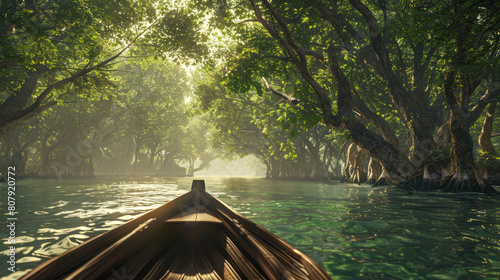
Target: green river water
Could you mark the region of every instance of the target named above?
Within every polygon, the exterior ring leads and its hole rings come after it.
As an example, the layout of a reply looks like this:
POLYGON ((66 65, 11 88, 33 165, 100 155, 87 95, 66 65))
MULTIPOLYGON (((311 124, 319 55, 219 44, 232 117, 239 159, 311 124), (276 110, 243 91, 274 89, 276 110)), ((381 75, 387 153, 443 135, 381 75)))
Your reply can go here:
MULTIPOLYGON (((207 190, 243 215, 257 223, 308 255, 325 268, 334 279, 500 279, 500 197, 491 197, 479 194, 459 194, 425 193, 416 195, 391 187, 372 188, 365 185, 317 182, 272 181, 258 178, 236 178, 206 177, 206 182, 207 190)), ((157 207, 188 191, 190 187, 192 178, 100 178, 93 180, 41 180, 33 179, 18 181, 16 185, 16 273, 8 271, 7 256, 9 245, 7 241, 7 184, 1 183, 0 206, 3 219, 0 228, 0 280, 16 279, 38 264, 86 240, 157 207)))

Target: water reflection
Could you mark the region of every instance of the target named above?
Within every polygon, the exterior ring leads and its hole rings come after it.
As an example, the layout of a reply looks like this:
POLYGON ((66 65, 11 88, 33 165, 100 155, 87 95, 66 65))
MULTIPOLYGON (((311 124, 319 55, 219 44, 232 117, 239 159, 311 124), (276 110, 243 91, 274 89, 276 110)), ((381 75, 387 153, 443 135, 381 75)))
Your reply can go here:
MULTIPOLYGON (((337 279, 471 279, 498 278, 500 274, 500 203, 498 199, 480 195, 423 194, 415 195, 393 188, 373 188, 355 185, 323 183, 274 181, 251 178, 207 178, 207 190, 233 208, 312 257, 337 279)), ((19 215, 18 242, 16 249, 18 270, 24 271, 47 259, 159 206, 190 190, 191 179, 135 178, 131 180, 102 179, 83 181, 67 180, 62 183, 55 180, 27 180, 19 183, 19 215)), ((1 279, 15 279, 19 274, 9 275, 5 262, 0 262, 0 276, 10 275, 1 279)))

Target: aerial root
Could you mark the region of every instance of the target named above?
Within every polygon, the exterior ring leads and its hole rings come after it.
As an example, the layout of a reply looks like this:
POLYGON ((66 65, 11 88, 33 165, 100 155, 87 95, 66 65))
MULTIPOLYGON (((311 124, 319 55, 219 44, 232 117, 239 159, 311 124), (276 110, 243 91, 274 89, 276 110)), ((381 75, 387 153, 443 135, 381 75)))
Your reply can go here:
MULTIPOLYGON (((487 179, 483 178, 475 171, 470 177, 466 174, 461 174, 457 173, 450 175, 446 172, 442 170, 440 175, 438 172, 430 173, 427 166, 421 166, 407 179, 397 186, 403 189, 414 192, 419 191, 432 191, 455 192, 476 192, 490 194, 497 194, 498 192, 487 179)), ((392 185, 393 183, 384 171, 379 178, 372 186, 374 187, 379 186, 392 185)))
POLYGON ((369 178, 366 183, 367 184, 374 186, 375 186, 375 184, 379 181, 377 180, 372 177, 373 178, 369 178))
POLYGON ((491 194, 496 194, 498 193, 487 180, 481 179, 479 180, 474 177, 471 178, 466 175, 460 176, 456 174, 450 178, 452 179, 447 180, 446 185, 442 185, 443 187, 442 192, 477 192, 491 194))
POLYGON ((393 182, 385 171, 386 170, 384 170, 376 182, 373 183, 372 187, 383 186, 389 186, 394 184, 393 182))

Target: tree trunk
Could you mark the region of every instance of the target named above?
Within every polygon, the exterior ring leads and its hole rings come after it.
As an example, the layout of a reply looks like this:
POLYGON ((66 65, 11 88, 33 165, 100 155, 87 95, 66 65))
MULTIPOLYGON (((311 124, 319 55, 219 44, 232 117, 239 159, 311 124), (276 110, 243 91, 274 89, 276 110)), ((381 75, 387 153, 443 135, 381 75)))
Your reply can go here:
POLYGON ((497 102, 492 102, 489 106, 486 116, 484 120, 481 132, 479 138, 478 142, 483 152, 491 153, 492 155, 496 155, 496 152, 493 145, 491 140, 492 138, 493 127, 494 117, 497 102))
POLYGON ((272 169, 271 164, 269 160, 270 159, 266 160, 265 159, 266 169, 266 179, 271 179, 271 174, 272 176, 271 171, 272 169))
POLYGON ((0 104, 0 139, 5 132, 14 128, 21 123, 15 124, 9 120, 13 114, 22 110, 26 107, 28 103, 31 99, 33 92, 37 85, 39 77, 39 73, 35 71, 29 73, 28 76, 19 90, 13 94, 10 95, 5 101, 0 104))
MULTIPOLYGON (((374 133, 369 130, 357 120, 352 111, 352 102, 351 85, 349 81, 342 71, 338 63, 336 56, 336 47, 330 46, 328 50, 328 55, 330 63, 330 70, 338 86, 337 101, 338 112, 342 117, 340 128, 344 129, 350 136, 353 142, 367 152, 369 156, 377 159, 384 166, 386 171, 393 181, 398 182, 403 182, 413 172, 414 167, 407 157, 403 154, 392 144, 384 140, 381 136, 374 133)), ((333 129, 334 124, 330 124, 333 129)))
POLYGON ((374 159, 372 158, 371 157, 368 165, 368 169, 367 184, 375 184, 382 173, 382 169, 381 165, 374 159))
POLYGON ((193 175, 194 173, 195 172, 200 171, 208 167, 211 161, 217 158, 218 157, 214 154, 210 153, 208 154, 206 154, 200 157, 201 162, 202 161, 198 167, 194 168, 193 169, 193 175))
POLYGON ((279 179, 280 177, 280 165, 279 161, 273 158, 270 158, 270 164, 268 165, 267 176, 265 176, 269 179, 279 179))
POLYGON ((28 176, 26 168, 27 162, 27 158, 26 153, 22 150, 18 150, 13 153, 9 166, 15 166, 16 170, 15 175, 16 173, 16 178, 24 178, 28 176))
POLYGON ((356 183, 358 184, 365 183, 367 179, 367 174, 364 167, 364 161, 367 155, 365 151, 358 147, 356 153, 355 161, 354 162, 353 175, 351 183, 356 183))
POLYGON ((364 161, 367 155, 368 154, 353 142, 348 149, 346 160, 346 164, 343 172, 344 176, 344 180, 349 183, 354 183, 358 184, 365 183, 367 179, 367 174, 364 167, 364 161))
MULTIPOLYGON (((357 55, 363 58, 364 62, 375 70, 380 77, 385 81, 389 89, 389 94, 392 101, 406 125, 411 132, 412 140, 412 144, 410 158, 417 166, 421 164, 429 151, 435 149, 435 144, 432 137, 433 125, 427 107, 421 94, 424 93, 422 84, 418 85, 418 80, 415 91, 408 90, 395 72, 390 57, 389 52, 386 46, 387 42, 383 36, 375 16, 369 8, 359 0, 350 0, 351 5, 362 15, 368 28, 371 45, 366 53, 354 51, 357 55)), ((415 61, 418 66, 423 58, 417 54, 420 53, 416 49, 417 53, 415 57, 415 61)), ((336 18, 330 18, 331 22, 339 21, 339 11, 333 6, 333 10, 338 13, 336 18)), ((350 44, 349 40, 344 40, 341 35, 341 38, 345 44, 350 44)), ((346 31, 337 29, 338 34, 343 34, 346 31)), ((391 174, 394 172, 391 167, 386 170, 391 174)), ((416 78, 418 78, 419 69, 415 69, 417 73, 416 78)), ((381 159, 382 164, 385 166, 385 160, 381 159)), ((407 168, 414 169, 408 166, 407 168)))
POLYGON ((352 166, 354 163, 356 155, 355 150, 356 152, 356 147, 357 147, 355 143, 351 143, 348 148, 346 155, 346 158, 342 173, 345 182, 349 182, 351 178, 352 174, 352 166))
MULTIPOLYGON (((466 60, 466 53, 464 49, 464 43, 468 38, 470 29, 464 23, 458 33, 456 42, 457 50, 450 67, 445 76, 444 83, 444 94, 450 113, 450 129, 454 163, 454 175, 447 183, 443 191, 450 192, 473 192, 496 193, 496 190, 487 182, 482 178, 476 170, 474 163, 473 148, 473 141, 469 131, 469 126, 467 118, 468 108, 468 94, 473 93, 466 91, 467 87, 463 84, 460 85, 461 92, 460 96, 460 100, 457 100, 453 87, 457 73, 455 68, 466 60)), ((459 80, 464 81, 464 79, 459 80)))
POLYGON ((131 172, 131 175, 138 175, 139 173, 139 164, 140 150, 141 146, 140 143, 140 139, 137 138, 139 137, 133 136, 134 144, 135 144, 134 161, 131 172))
POLYGON ((154 161, 156 154, 158 145, 156 142, 151 149, 150 152, 150 159, 148 165, 148 166, 154 174, 154 169, 155 169, 154 165, 154 161))
POLYGON ((488 180, 492 184, 496 185, 500 185, 500 160, 497 159, 497 152, 494 147, 491 140, 493 131, 494 116, 497 102, 492 102, 489 106, 482 128, 480 136, 478 141, 482 149, 483 153, 480 158, 479 161, 482 166, 480 173, 483 178, 488 180))
POLYGON ((450 126, 453 150, 453 155, 456 172, 443 190, 446 192, 473 192, 496 193, 496 191, 488 182, 484 181, 476 170, 474 163, 473 148, 473 141, 468 128, 463 119, 452 115, 450 126))
MULTIPOLYGON (((313 145, 309 139, 307 139, 307 136, 301 135, 299 137, 300 139, 307 148, 305 153, 303 154, 308 154, 310 158, 311 162, 312 172, 316 174, 312 175, 319 178, 327 178, 328 176, 328 166, 324 165, 320 155, 319 145, 313 145)), ((307 173, 306 177, 311 177, 311 175, 307 173)), ((316 141, 319 142, 318 138, 316 141)))
POLYGON ((49 137, 48 135, 44 135, 40 140, 40 160, 36 169, 36 172, 38 176, 49 176, 50 171, 49 173, 50 162, 49 157, 50 153, 53 149, 54 143, 51 147, 47 147, 47 142, 49 137))
MULTIPOLYGON (((257 19, 272 37, 276 39, 284 48, 288 58, 297 68, 304 79, 311 87, 315 94, 315 101, 322 115, 324 124, 328 127, 334 129, 342 129, 348 133, 353 142, 362 148, 371 156, 379 160, 394 181, 401 182, 412 173, 414 167, 407 157, 391 144, 378 135, 367 129, 357 118, 353 113, 352 86, 342 71, 336 57, 336 46, 330 45, 327 50, 328 56, 327 62, 320 54, 319 58, 328 67, 337 85, 337 114, 332 108, 332 101, 319 82, 314 78, 309 69, 308 60, 304 51, 294 40, 291 31, 277 10, 266 0, 261 1, 281 28, 277 29, 264 19, 259 7, 254 0, 249 0, 257 19)), ((380 46, 374 39, 381 40, 376 20, 371 14, 372 20, 370 18, 369 29, 373 47, 380 46)), ((378 66, 386 65, 385 72, 392 67, 389 61, 387 50, 383 52, 377 52, 379 56, 378 66)), ((409 120, 413 121, 426 113, 424 109, 417 112, 410 112, 409 120)), ((366 10, 360 2, 356 1, 357 6, 351 2, 362 14, 366 10)), ((280 94, 281 98, 287 98, 291 104, 297 104, 299 100, 280 94)), ((327 9, 323 15, 327 18, 332 18, 331 11, 327 9)), ((406 91, 401 97, 412 97, 406 91)), ((336 30, 340 34, 345 32, 341 29, 336 30)), ((388 80, 396 81, 391 75, 388 80)), ((404 102, 396 102, 396 104, 407 104, 404 102)), ((400 92, 391 89, 391 93, 400 92)), ((335 18, 331 24, 336 25, 335 18)), ((429 135, 431 132, 423 130, 429 135)), ((413 100, 408 100, 411 105, 413 100)))
POLYGON ((185 176, 192 177, 194 176, 194 164, 195 160, 191 158, 187 161, 189 162, 189 166, 188 168, 187 175, 185 176))

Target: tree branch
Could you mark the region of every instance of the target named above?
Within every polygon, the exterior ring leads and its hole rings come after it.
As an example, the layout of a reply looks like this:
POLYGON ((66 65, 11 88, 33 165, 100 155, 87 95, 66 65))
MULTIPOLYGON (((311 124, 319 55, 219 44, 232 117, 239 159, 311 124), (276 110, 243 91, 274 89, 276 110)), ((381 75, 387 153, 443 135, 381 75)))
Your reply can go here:
POLYGON ((287 102, 293 106, 295 106, 301 102, 299 99, 293 97, 281 92, 274 90, 268 83, 265 78, 262 78, 263 83, 265 84, 266 88, 274 94, 281 97, 286 100, 289 101, 287 102))
POLYGON ((469 114, 467 121, 469 127, 473 125, 477 120, 480 116, 484 109, 485 109, 486 105, 492 102, 497 102, 497 96, 500 96, 500 89, 494 90, 495 91, 488 89, 485 93, 480 99, 478 103, 472 109, 469 114))
MULTIPOLYGON (((36 112, 39 112, 38 108, 43 107, 43 103, 50 93, 55 89, 63 85, 73 82, 79 78, 93 71, 101 68, 105 66, 110 62, 114 60, 124 53, 128 49, 146 32, 157 22, 155 21, 149 26, 134 38, 131 42, 115 55, 91 67, 92 60, 89 61, 85 68, 81 70, 67 78, 58 81, 48 86, 37 98, 34 103, 26 108, 13 113, 4 117, 0 121, 0 128, 5 129, 2 127, 7 126, 11 127, 8 123, 20 124, 18 120, 24 121, 26 116, 32 116, 36 115, 36 112)), ((55 104, 49 105, 51 106, 55 104)))
POLYGON ((295 64, 302 76, 315 92, 318 100, 318 105, 320 108, 324 117, 324 122, 334 126, 340 125, 340 119, 332 113, 331 101, 321 86, 311 75, 309 71, 305 55, 300 47, 296 44, 291 35, 291 33, 286 24, 274 7, 266 0, 261 0, 273 17, 277 20, 283 31, 285 39, 281 38, 272 28, 270 28, 267 22, 263 20, 260 10, 255 3, 254 0, 249 0, 253 8, 257 18, 274 38, 278 39, 281 44, 285 49, 294 64, 295 64))

